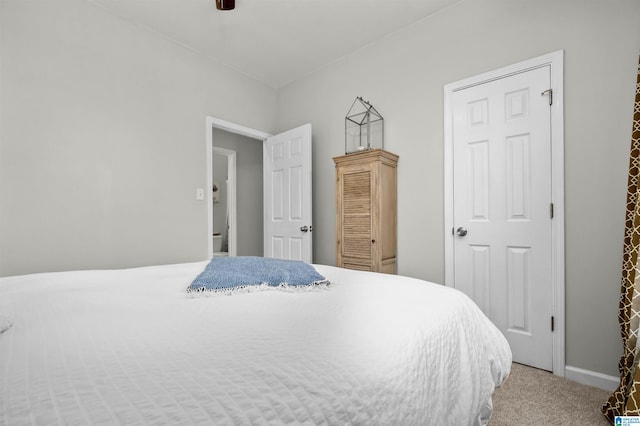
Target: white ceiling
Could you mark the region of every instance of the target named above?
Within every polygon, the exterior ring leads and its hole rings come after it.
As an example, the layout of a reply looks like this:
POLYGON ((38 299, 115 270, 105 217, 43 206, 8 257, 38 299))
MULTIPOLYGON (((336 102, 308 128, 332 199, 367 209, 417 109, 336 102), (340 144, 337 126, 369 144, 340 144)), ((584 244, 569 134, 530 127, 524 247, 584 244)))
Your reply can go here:
POLYGON ((150 30, 200 54, 275 88, 281 87, 314 71, 323 66, 462 0, 236 0, 236 9, 231 11, 217 11, 214 0, 88 0, 114 15, 150 30))

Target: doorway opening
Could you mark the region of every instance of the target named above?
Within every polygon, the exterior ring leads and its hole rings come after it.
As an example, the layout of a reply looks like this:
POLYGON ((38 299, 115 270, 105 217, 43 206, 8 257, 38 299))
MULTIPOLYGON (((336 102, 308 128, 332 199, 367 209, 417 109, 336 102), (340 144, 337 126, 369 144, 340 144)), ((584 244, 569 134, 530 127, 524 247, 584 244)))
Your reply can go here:
MULTIPOLYGON (((263 148, 263 142, 270 134, 213 117, 206 117, 206 142, 207 180, 206 187, 212 195, 207 203, 207 249, 208 258, 212 258, 215 253, 224 253, 225 240, 224 229, 228 229, 226 233, 227 242, 226 247, 229 256, 244 255, 261 255, 262 247, 262 208, 244 207, 242 211, 249 214, 258 214, 257 219, 251 222, 260 221, 259 229, 251 224, 243 224, 247 219, 240 215, 241 205, 244 201, 253 202, 258 196, 253 189, 239 188, 238 183, 239 178, 238 173, 243 173, 239 150, 234 148, 234 145, 216 146, 225 135, 257 142, 254 150, 259 151, 261 156, 263 148), (227 173, 229 184, 225 185, 221 178, 214 179, 214 158, 220 155, 226 156, 227 173), (242 241, 256 237, 256 245, 260 249, 254 249, 242 241), (213 188, 214 180, 218 185, 218 204, 216 204, 213 188), (222 198, 226 192, 227 207, 222 208, 222 198), (214 226, 214 219, 218 227, 214 226), (219 136, 214 138, 214 133, 219 136)), ((255 187, 259 189, 259 201, 262 202, 262 170, 256 174, 261 178, 255 182, 255 187)), ((254 180, 253 176, 243 181, 254 180)), ((260 168, 262 162, 260 157, 260 168)))

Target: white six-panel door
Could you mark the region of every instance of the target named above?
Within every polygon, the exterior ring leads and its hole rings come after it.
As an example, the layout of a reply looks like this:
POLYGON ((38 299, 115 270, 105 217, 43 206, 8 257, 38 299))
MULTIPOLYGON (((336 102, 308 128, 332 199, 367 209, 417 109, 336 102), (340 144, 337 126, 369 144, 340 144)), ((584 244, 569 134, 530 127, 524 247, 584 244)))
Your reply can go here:
POLYGON ((312 203, 311 180, 311 125, 307 124, 266 139, 264 147, 264 205, 265 217, 264 256, 269 257, 312 262, 312 203))
POLYGON ((551 139, 549 93, 545 93, 550 87, 550 68, 545 66, 454 92, 452 101, 453 123, 453 201, 454 275, 455 287, 469 295, 504 333, 512 349, 514 361, 552 371, 552 341, 551 320, 553 310, 551 206, 552 199, 551 174, 551 139))

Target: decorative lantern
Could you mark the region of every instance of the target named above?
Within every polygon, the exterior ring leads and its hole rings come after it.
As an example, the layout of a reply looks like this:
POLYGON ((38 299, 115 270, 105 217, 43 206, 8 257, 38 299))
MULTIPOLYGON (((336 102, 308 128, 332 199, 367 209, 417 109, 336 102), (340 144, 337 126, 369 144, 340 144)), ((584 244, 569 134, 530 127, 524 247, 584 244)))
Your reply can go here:
POLYGON ((360 97, 356 97, 345 118, 345 154, 378 148, 383 148, 383 133, 384 127, 383 122, 383 118, 371 104, 360 97))

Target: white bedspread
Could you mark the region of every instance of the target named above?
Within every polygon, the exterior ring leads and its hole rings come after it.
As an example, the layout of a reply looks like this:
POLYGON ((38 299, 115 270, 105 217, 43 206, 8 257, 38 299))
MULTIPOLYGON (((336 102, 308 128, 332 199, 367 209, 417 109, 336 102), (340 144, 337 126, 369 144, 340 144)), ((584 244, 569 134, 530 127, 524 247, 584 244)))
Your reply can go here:
POLYGON ((207 262, 111 271, 83 271, 0 278, 0 314, 13 323, 0 337, 0 425, 193 425, 470 425, 485 422, 490 409, 490 396, 510 371, 511 353, 504 337, 468 298, 456 290, 410 278, 360 272, 316 265, 317 270, 331 281, 331 286, 304 292, 266 291, 242 294, 194 297, 184 291, 207 262))

